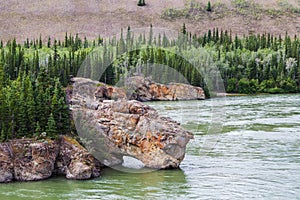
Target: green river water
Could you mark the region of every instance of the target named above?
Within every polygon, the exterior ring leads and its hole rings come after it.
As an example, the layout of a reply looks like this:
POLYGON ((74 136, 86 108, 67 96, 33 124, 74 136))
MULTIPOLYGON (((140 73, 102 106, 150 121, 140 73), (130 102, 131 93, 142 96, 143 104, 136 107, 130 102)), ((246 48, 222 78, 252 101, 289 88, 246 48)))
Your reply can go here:
POLYGON ((85 181, 78 181, 66 180, 60 176, 43 181, 36 182, 0 184, 0 200, 21 199, 149 199, 300 199, 300 95, 269 95, 219 98, 202 101, 163 102, 152 102, 148 104, 154 107, 163 115, 169 116, 178 121, 187 129, 195 133, 195 139, 188 144, 186 156, 179 170, 163 170, 146 173, 127 173, 106 168, 101 178, 85 181))

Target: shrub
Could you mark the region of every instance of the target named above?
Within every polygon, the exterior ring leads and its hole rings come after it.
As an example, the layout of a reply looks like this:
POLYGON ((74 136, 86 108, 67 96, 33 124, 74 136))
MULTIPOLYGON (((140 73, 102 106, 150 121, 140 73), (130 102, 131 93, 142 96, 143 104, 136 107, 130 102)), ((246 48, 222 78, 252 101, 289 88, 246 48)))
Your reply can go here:
POLYGON ((237 91, 237 79, 235 78, 230 78, 227 83, 227 92, 232 93, 236 93, 237 91))
POLYGON ((284 80, 280 82, 280 86, 284 91, 289 93, 293 93, 297 92, 297 85, 295 81, 290 78, 286 79, 288 80, 284 80))
POLYGON ((272 88, 267 91, 269 92, 267 93, 274 94, 284 93, 284 90, 280 88, 276 87, 274 88, 272 88))
POLYGON ((250 92, 253 94, 257 93, 259 89, 259 84, 257 79, 251 79, 249 83, 250 88, 250 92))
POLYGON ((244 78, 243 78, 239 80, 238 85, 238 92, 244 94, 251 94, 250 84, 248 79, 244 78))

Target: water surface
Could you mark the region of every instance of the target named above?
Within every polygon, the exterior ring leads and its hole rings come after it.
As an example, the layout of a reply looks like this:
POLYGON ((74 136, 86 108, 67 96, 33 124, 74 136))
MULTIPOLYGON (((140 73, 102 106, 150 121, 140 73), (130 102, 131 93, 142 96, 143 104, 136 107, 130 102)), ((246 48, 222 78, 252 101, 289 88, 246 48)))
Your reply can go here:
POLYGON ((0 195, 1 199, 87 199, 187 199, 268 199, 300 199, 300 94, 294 95, 269 95, 220 98, 202 101, 164 102, 152 102, 148 104, 154 107, 163 115, 169 116, 178 121, 187 129, 195 133, 195 139, 188 144, 186 157, 182 163, 180 170, 163 170, 140 174, 135 174, 106 169, 101 178, 85 181, 73 181, 58 177, 39 182, 0 184, 0 195))

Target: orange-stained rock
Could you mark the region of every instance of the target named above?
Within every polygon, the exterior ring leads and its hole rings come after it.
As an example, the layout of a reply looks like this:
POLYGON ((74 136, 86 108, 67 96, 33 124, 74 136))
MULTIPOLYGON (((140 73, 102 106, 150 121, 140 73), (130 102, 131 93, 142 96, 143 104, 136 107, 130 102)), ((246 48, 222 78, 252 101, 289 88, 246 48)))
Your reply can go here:
POLYGON ((154 82, 150 78, 146 78, 141 76, 134 76, 128 78, 125 85, 131 92, 127 98, 142 101, 147 101, 158 100, 163 101, 186 100, 201 100, 205 98, 204 90, 200 87, 196 87, 191 85, 179 83, 171 83, 167 85, 162 84, 154 82))
MULTIPOLYGON (((110 96, 112 89, 105 88, 109 91, 104 93, 103 84, 101 83, 82 78, 73 78, 73 87, 76 92, 71 93, 74 94, 68 98, 70 102, 75 102, 71 105, 71 109, 78 133, 88 150, 102 163, 108 166, 120 164, 123 162, 123 156, 132 156, 144 163, 146 167, 161 169, 178 167, 185 155, 186 145, 193 136, 191 133, 181 128, 178 123, 167 117, 160 116, 156 110, 138 101, 121 98, 114 101, 108 101, 105 96, 110 96), (86 88, 89 83, 91 88, 86 88)), ((136 95, 143 95, 135 97, 152 100, 158 97, 164 100, 175 97, 173 89, 168 86, 157 84, 152 84, 149 80, 137 79, 137 83, 148 83, 147 87, 141 87, 136 95)), ((115 86, 113 91, 119 91, 115 86)), ((182 89, 186 89, 181 85, 182 89)))

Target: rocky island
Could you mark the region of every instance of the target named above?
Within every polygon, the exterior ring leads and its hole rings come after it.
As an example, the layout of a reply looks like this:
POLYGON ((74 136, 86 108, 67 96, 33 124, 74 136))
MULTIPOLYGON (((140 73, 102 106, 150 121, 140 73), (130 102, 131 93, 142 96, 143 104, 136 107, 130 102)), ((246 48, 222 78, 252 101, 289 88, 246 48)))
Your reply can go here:
POLYGON ((0 144, 0 182, 23 181, 41 180, 56 175, 63 175, 70 179, 87 179, 100 176, 102 167, 122 164, 124 156, 130 156, 137 159, 143 163, 145 167, 158 169, 177 168, 184 157, 187 143, 193 138, 193 134, 181 128, 179 123, 168 117, 160 116, 156 110, 139 101, 204 99, 205 95, 201 88, 183 84, 175 84, 165 85, 156 83, 146 78, 137 76, 128 79, 126 89, 112 86, 85 78, 72 78, 73 85, 67 91, 67 98, 79 137, 85 148, 74 139, 66 136, 60 136, 57 140, 43 139, 16 139, 0 144))

